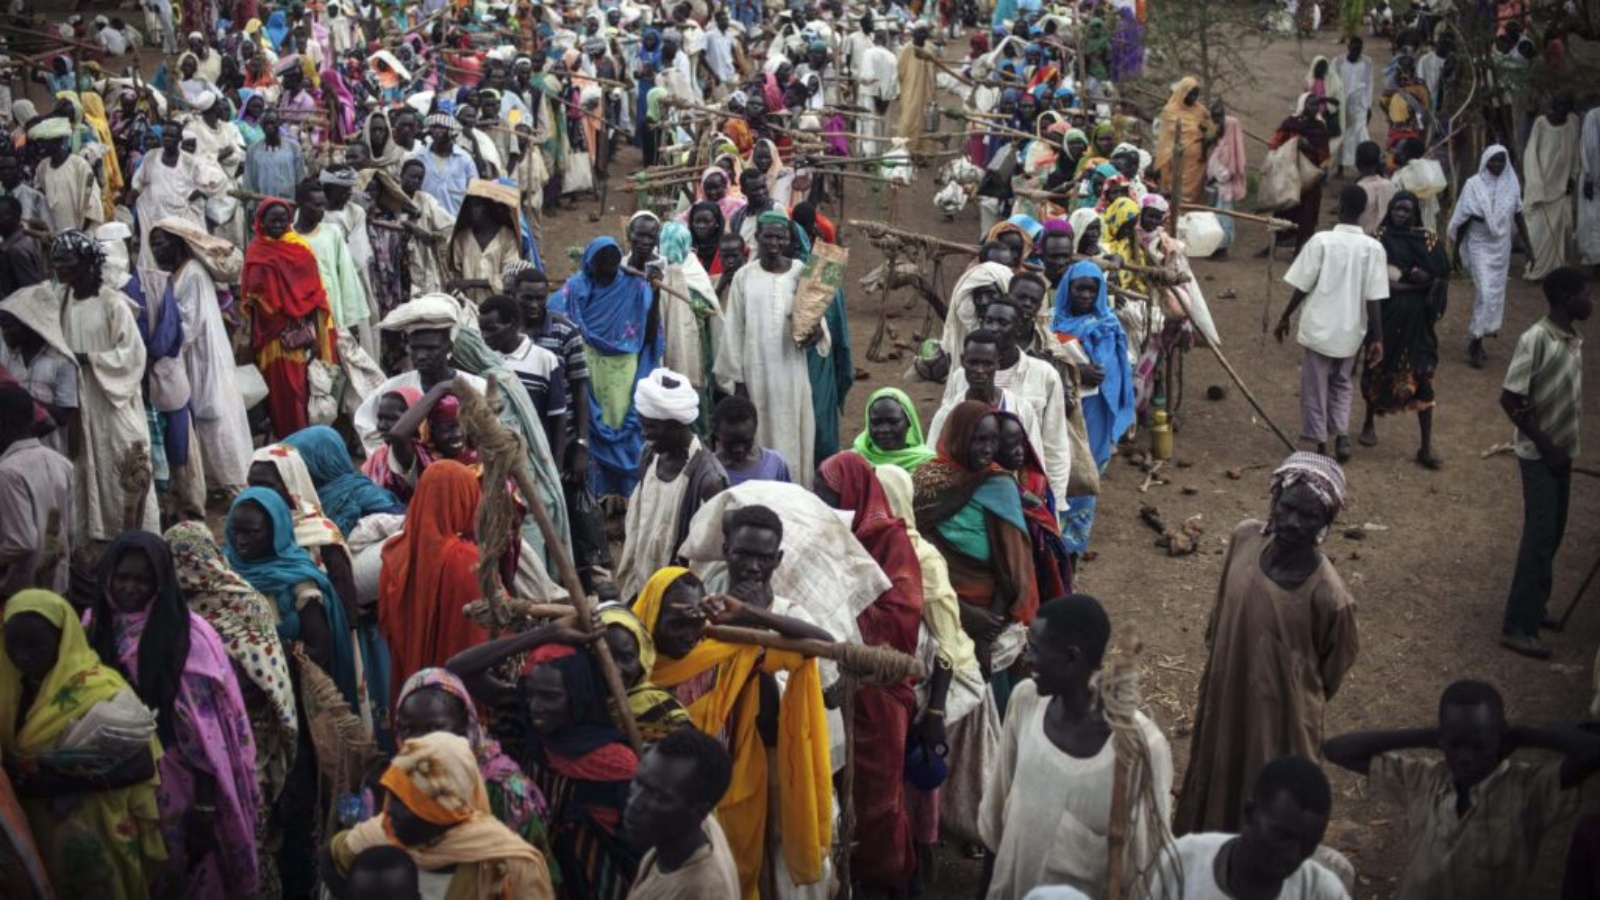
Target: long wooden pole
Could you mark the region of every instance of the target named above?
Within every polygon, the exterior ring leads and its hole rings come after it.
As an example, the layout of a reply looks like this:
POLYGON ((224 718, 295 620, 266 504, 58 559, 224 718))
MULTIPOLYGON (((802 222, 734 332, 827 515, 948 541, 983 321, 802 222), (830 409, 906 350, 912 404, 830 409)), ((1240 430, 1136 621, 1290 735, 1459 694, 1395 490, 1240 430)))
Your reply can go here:
MULTIPOLYGON (((515 445, 519 454, 512 462, 510 473, 536 522, 546 547, 547 555, 555 559, 563 586, 568 593, 581 631, 588 633, 595 631, 595 617, 567 546, 568 537, 558 533, 528 470, 521 439, 510 433, 506 435, 515 445)), ((631 745, 637 753, 643 750, 642 739, 629 705, 626 687, 606 640, 594 641, 591 647, 598 659, 607 687, 631 745)), ((478 399, 477 390, 458 377, 454 389, 464 402, 470 397, 478 399)), ((498 386, 494 377, 489 375, 487 393, 480 398, 492 407, 498 386)), ((510 432, 496 420, 495 426, 510 432)))

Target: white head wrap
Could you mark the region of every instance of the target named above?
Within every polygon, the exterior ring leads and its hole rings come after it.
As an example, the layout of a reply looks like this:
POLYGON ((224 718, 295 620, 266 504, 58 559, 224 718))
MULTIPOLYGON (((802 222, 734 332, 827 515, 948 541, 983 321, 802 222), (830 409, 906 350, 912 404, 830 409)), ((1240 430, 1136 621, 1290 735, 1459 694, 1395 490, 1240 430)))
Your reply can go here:
POLYGON ((682 424, 692 424, 698 419, 700 410, 700 396, 687 377, 661 366, 637 382, 634 393, 634 403, 640 416, 651 419, 673 421, 682 424))
POLYGON ((218 98, 217 94, 209 90, 201 92, 194 100, 192 104, 193 108, 197 111, 203 112, 209 109, 216 104, 218 98))
POLYGON ((459 328, 461 313, 459 301, 449 294, 437 293, 427 293, 402 304, 389 313, 380 324, 381 329, 408 334, 420 330, 448 329, 453 340, 459 328))
POLYGON ((72 124, 66 119, 55 115, 38 123, 28 130, 27 135, 30 140, 51 140, 66 139, 72 135, 72 124))

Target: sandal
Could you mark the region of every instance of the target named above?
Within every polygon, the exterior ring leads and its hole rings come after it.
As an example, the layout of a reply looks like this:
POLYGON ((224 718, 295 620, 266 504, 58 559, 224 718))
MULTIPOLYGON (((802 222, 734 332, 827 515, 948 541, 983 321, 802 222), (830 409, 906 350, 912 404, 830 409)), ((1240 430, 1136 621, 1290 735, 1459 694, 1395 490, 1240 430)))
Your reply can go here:
POLYGON ((1444 462, 1442 458, 1430 449, 1419 449, 1415 459, 1417 463, 1431 470, 1437 471, 1443 468, 1444 462))

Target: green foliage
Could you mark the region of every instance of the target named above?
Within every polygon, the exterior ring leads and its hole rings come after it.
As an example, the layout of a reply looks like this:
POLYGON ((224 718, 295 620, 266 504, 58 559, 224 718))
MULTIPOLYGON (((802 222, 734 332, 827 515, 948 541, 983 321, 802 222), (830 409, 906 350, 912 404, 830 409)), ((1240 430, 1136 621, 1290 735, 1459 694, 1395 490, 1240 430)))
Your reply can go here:
POLYGON ((1187 73, 1200 76, 1207 103, 1214 96, 1252 87, 1260 83, 1253 56, 1268 44, 1269 36, 1263 27, 1264 17, 1278 5, 1255 0, 1149 0, 1146 25, 1148 43, 1152 52, 1151 65, 1168 82, 1187 73))

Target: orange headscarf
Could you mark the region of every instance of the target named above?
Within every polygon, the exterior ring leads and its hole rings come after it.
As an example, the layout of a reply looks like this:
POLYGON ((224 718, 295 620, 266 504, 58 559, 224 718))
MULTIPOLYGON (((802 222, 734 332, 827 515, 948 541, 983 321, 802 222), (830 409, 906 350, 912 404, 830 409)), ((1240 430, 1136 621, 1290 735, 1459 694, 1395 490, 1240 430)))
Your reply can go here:
POLYGON ((481 595, 477 582, 479 551, 472 535, 482 490, 478 480, 467 467, 450 460, 440 460, 424 469, 407 514, 404 531, 383 548, 378 607, 380 630, 389 643, 394 684, 400 684, 411 674, 425 667, 443 665, 453 654, 487 640, 488 634, 461 613, 462 606, 481 595))

